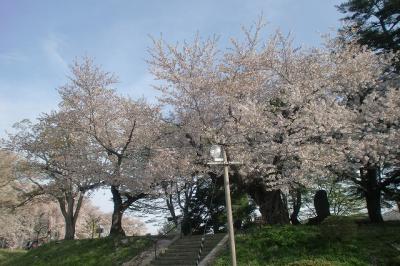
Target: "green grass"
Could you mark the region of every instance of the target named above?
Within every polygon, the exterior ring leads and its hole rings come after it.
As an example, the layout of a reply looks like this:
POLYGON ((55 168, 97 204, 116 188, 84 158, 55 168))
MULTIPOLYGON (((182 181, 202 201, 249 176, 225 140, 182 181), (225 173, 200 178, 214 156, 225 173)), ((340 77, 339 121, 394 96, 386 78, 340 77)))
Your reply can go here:
MULTIPOLYGON (((389 223, 382 225, 361 225, 356 228, 356 232, 352 238, 345 241, 323 237, 319 226, 280 226, 272 227, 268 226, 258 229, 253 229, 244 234, 238 234, 236 237, 236 245, 238 265, 290 265, 294 266, 353 265, 400 265, 400 252, 390 245, 396 243, 400 244, 400 223, 389 223)), ((230 258, 227 250, 216 261, 215 266, 230 265, 230 258)))
POLYGON ((9 251, 1 251, 0 265, 16 266, 21 265, 72 265, 94 265, 98 266, 115 265, 120 265, 124 262, 128 261, 139 253, 152 245, 151 239, 144 237, 128 237, 128 243, 122 243, 120 238, 106 238, 96 239, 74 240, 51 242, 31 251, 27 252, 10 253, 9 251))
POLYGON ((3 265, 7 260, 16 259, 24 255, 27 252, 24 250, 14 250, 4 249, 0 249, 0 265, 3 265))

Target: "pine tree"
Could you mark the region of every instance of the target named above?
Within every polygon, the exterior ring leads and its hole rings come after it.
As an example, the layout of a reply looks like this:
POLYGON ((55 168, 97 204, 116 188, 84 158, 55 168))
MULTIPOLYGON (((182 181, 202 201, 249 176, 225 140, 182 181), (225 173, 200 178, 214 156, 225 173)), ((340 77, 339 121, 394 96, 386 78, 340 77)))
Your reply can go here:
MULTIPOLYGON (((349 23, 341 29, 345 31, 350 29, 354 29, 351 33, 353 38, 357 38, 360 44, 366 45, 371 49, 381 52, 396 52, 400 50, 400 1, 396 0, 349 0, 337 6, 339 11, 346 15, 342 20, 349 23)), ((400 63, 395 63, 398 72, 400 69, 400 63)))

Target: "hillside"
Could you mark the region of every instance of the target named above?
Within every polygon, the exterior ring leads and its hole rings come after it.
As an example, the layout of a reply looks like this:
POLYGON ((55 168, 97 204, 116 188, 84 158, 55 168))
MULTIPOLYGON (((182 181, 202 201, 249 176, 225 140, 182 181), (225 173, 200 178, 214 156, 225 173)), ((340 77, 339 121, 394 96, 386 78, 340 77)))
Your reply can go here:
POLYGON ((138 254, 152 244, 152 240, 145 237, 128 237, 123 240, 118 238, 110 238, 75 240, 51 242, 31 251, 26 252, 22 251, 12 252, 4 250, 0 252, 0 265, 9 266, 38 265, 83 265, 87 266, 94 265, 98 266, 119 265, 138 254))
MULTIPOLYGON (((365 265, 400 265, 400 223, 388 222, 382 225, 361 224, 353 227, 348 224, 340 222, 337 227, 309 226, 269 226, 252 228, 236 235, 238 266, 283 265, 300 266, 365 265)), ((0 250, 0 265, 10 266, 27 265, 119 265, 138 254, 143 250, 151 246, 152 239, 144 237, 131 237, 126 240, 107 238, 53 242, 30 251, 12 251, 0 250)), ((217 260, 214 265, 219 266, 230 265, 229 253, 227 249, 217 260)))
MULTIPOLYGON (((309 266, 338 265, 400 265, 400 251, 396 249, 393 245, 400 244, 400 223, 387 223, 383 225, 359 225, 356 230, 349 231, 343 230, 344 240, 329 236, 325 236, 320 226, 283 226, 272 227, 268 226, 256 229, 255 228, 245 233, 237 234, 236 239, 237 258, 238 264, 242 266, 275 265, 309 266)), ((221 266, 230 265, 230 260, 228 250, 218 258, 214 266, 221 266)), ((338 232, 331 232, 334 236, 336 234, 341 235, 340 228, 338 232)))

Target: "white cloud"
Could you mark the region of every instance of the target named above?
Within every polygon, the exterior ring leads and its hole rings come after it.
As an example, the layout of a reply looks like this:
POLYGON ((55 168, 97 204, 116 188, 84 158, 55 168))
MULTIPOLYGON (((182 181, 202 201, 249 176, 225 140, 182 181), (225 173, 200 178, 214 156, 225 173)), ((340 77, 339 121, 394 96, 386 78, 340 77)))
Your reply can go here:
POLYGON ((45 54, 47 57, 51 62, 52 63, 57 65, 64 70, 68 69, 68 65, 66 61, 63 57, 61 51, 64 46, 65 48, 65 43, 63 39, 59 36, 53 33, 48 35, 46 39, 44 39, 43 43, 43 47, 45 54))

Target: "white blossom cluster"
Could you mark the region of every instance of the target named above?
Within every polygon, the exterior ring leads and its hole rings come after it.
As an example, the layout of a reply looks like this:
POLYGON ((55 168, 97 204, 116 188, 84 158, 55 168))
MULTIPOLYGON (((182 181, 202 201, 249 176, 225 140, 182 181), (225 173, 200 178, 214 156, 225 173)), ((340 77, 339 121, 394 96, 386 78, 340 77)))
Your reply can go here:
MULTIPOLYGON (((164 94, 160 101, 173 108, 174 121, 182 132, 190 135, 193 147, 203 148, 202 159, 207 160, 204 146, 218 143, 226 145, 230 159, 244 162, 239 171, 246 182, 261 178, 267 188, 274 189, 312 182, 313 178, 320 178, 327 175, 330 169, 356 169, 377 164, 399 165, 399 127, 400 109, 399 84, 395 77, 386 75, 391 59, 391 55, 379 55, 353 42, 345 43, 327 36, 324 48, 317 49, 294 48, 291 39, 278 32, 265 42, 259 37, 263 26, 260 21, 254 31, 245 30, 245 41, 232 40, 232 47, 225 51, 217 50, 217 38, 202 41, 198 36, 193 43, 172 46, 161 40, 155 40, 151 51, 150 70, 156 78, 162 81, 163 85, 156 87, 164 94)), ((182 150, 181 152, 194 152, 194 150, 182 150)))

